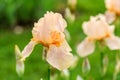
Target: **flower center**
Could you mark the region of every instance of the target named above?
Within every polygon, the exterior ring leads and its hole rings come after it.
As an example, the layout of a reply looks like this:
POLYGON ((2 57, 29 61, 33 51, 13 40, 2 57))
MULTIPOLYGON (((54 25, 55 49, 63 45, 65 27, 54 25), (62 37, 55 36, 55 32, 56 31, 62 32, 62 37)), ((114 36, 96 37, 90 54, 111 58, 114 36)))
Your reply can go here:
POLYGON ((41 40, 39 42, 37 39, 33 38, 31 40, 35 41, 41 44, 46 47, 49 47, 49 45, 54 44, 52 45, 60 46, 60 45, 64 40, 64 34, 63 36, 60 32, 56 31, 52 31, 50 34, 50 39, 51 37, 50 42, 46 42, 41 40))
POLYGON ((54 45, 59 46, 62 41, 64 40, 64 35, 62 38, 62 34, 61 36, 60 32, 54 31, 52 32, 51 32, 52 44, 56 44, 54 45))

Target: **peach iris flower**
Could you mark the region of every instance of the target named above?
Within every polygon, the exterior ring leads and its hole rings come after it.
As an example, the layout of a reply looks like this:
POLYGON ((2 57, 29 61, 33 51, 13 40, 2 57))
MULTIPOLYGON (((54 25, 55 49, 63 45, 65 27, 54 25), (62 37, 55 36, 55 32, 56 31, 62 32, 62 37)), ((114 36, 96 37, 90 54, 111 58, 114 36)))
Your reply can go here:
POLYGON ((71 49, 65 39, 64 31, 67 25, 66 22, 61 15, 62 14, 50 12, 47 12, 38 22, 34 24, 34 29, 33 27, 32 33, 33 37, 26 47, 24 49, 22 52, 22 59, 20 60, 23 60, 28 57, 31 53, 35 45, 39 43, 43 45, 45 48, 46 49, 47 47, 46 54, 45 58, 47 62, 55 68, 59 69, 57 70, 62 70, 68 68, 72 63, 73 59, 73 55, 70 53, 71 49))
POLYGON ((108 10, 109 11, 113 12, 119 15, 120 15, 120 0, 105 0, 106 7, 108 10))
POLYGON ((77 49, 77 53, 82 57, 88 56, 89 55, 93 53, 95 48, 95 42, 96 40, 103 41, 104 41, 104 42, 111 50, 115 50, 120 49, 120 38, 114 35, 114 28, 113 24, 112 26, 107 23, 104 15, 100 14, 100 15, 93 17, 90 18, 90 21, 86 22, 83 23, 83 30, 84 32, 87 36, 84 41, 83 41, 78 45, 77 49))

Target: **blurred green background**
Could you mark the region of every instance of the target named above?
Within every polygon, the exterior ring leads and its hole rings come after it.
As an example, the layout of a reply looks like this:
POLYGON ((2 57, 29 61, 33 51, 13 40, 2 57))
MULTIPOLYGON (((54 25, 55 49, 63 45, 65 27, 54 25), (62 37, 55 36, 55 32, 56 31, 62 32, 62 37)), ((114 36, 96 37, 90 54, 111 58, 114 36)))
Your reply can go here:
MULTIPOLYGON (((15 60, 14 45, 17 43, 21 50, 22 50, 32 37, 31 31, 35 21, 36 23, 40 17, 41 18, 46 12, 47 11, 59 12, 60 13, 64 16, 65 9, 68 5, 66 0, 0 0, 0 80, 19 80, 17 74, 15 70, 16 61, 15 60)), ((72 36, 70 41, 69 42, 69 43, 73 50, 72 53, 75 55, 77 55, 76 51, 76 47, 78 43, 82 41, 85 37, 81 27, 83 22, 84 21, 88 20, 91 15, 96 15, 99 13, 104 13, 106 9, 105 10, 104 0, 77 0, 77 1, 76 11, 77 17, 74 23, 69 23, 68 21, 68 25, 67 29, 70 33, 71 37, 72 36)), ((42 45, 38 44, 40 45, 37 45, 32 53, 29 58, 26 59, 25 66, 25 71, 24 75, 23 80, 40 80, 40 78, 44 78, 42 79, 47 80, 47 70, 48 66, 45 61, 42 60, 42 45)), ((99 73, 100 63, 100 56, 99 49, 97 49, 93 55, 88 56, 89 59, 91 64, 91 70, 86 79, 87 80, 102 80, 100 77, 100 71, 99 73)), ((110 59, 107 73, 104 77, 104 80, 111 80, 113 76, 114 68, 116 63, 115 58, 115 53, 118 51, 114 51, 110 52, 111 51, 107 48, 106 47, 105 53, 108 54, 108 55, 110 59)), ((70 69, 71 80, 76 80, 77 75, 82 75, 80 76, 84 77, 82 73, 81 67, 83 59, 79 57, 80 58, 78 63, 75 69, 70 69)), ((58 75, 59 73, 59 78, 56 80, 65 80, 60 76, 60 72, 59 71, 55 71, 58 75)), ((119 37, 120 35, 119 30, 117 34, 119 37)), ((119 75, 118 80, 120 80, 120 76, 119 75)))

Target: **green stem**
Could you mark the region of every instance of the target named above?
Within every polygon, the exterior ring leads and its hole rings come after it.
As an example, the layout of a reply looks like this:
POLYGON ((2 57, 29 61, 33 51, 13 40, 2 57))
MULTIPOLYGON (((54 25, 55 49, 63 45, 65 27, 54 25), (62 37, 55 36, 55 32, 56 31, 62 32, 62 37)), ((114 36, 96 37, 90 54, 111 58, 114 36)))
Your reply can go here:
POLYGON ((70 72, 69 80, 72 80, 72 77, 71 79, 72 75, 72 70, 69 70, 70 72))
POLYGON ((51 72, 50 68, 48 68, 48 80, 50 80, 50 76, 51 72))
POLYGON ((19 77, 19 80, 22 80, 22 77, 19 77))
POLYGON ((84 77, 84 80, 87 80, 87 75, 84 75, 83 79, 84 77))
POLYGON ((102 51, 100 54, 101 66, 101 71, 103 67, 103 61, 104 53, 102 51))
POLYGON ((99 49, 100 47, 100 71, 101 79, 103 79, 103 61, 104 55, 103 51, 104 47, 104 45, 101 41, 100 45, 99 49))
POLYGON ((100 55, 101 67, 101 79, 103 79, 103 63, 104 53, 102 52, 101 51, 100 55))

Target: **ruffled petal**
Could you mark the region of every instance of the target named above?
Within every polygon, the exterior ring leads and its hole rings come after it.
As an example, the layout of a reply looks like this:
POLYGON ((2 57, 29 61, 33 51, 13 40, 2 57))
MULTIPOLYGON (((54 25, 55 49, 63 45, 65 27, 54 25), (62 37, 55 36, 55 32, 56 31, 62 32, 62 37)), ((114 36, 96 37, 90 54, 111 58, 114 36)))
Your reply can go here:
POLYGON ((26 58, 30 55, 34 48, 34 47, 37 43, 33 41, 31 41, 27 44, 29 45, 25 45, 27 46, 23 49, 22 54, 22 60, 21 58, 22 61, 26 59, 24 58, 26 58))
POLYGON ((83 30, 86 35, 94 39, 97 39, 98 40, 105 37, 108 33, 109 26, 106 21, 105 16, 101 14, 98 15, 94 17, 92 17, 91 16, 90 21, 84 22, 83 25, 83 30))
POLYGON ((38 41, 43 39, 44 35, 43 37, 43 30, 42 32, 44 25, 44 18, 40 18, 42 19, 39 19, 38 23, 34 23, 34 26, 32 31, 33 37, 34 38, 38 41))
POLYGON ((86 39, 81 43, 79 44, 77 48, 77 54, 78 52, 79 56, 84 57, 89 55, 93 53, 95 48, 95 46, 94 41, 93 41, 86 39))
POLYGON ((60 38, 64 38, 64 35, 61 33, 63 33, 65 28, 67 27, 67 23, 66 22, 63 18, 61 14, 58 13, 48 12, 44 15, 45 16, 41 18, 38 22, 34 24, 34 27, 32 31, 33 38, 37 41, 42 42, 40 43, 44 45, 53 43, 54 39, 54 38, 51 37, 51 34, 56 33, 58 34, 56 35, 60 35, 60 38))
POLYGON ((69 46, 68 48, 68 44, 66 42, 62 42, 64 43, 60 45, 62 46, 57 47, 54 45, 50 45, 49 50, 48 50, 46 59, 49 64, 53 66, 53 67, 59 69, 57 70, 62 70, 66 69, 70 66, 72 65, 73 61, 73 56, 69 51, 71 50, 69 46))
POLYGON ((111 36, 113 37, 106 38, 105 41, 106 45, 112 50, 115 50, 120 49, 120 38, 115 36, 111 36))

